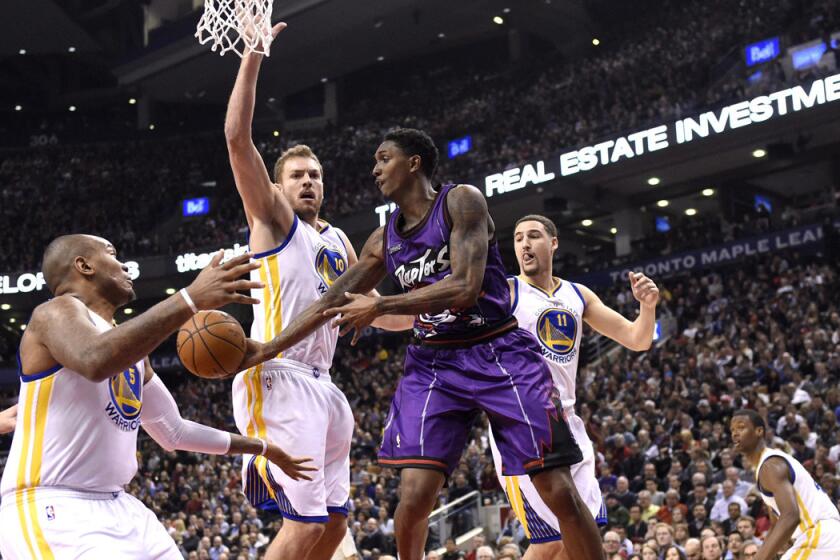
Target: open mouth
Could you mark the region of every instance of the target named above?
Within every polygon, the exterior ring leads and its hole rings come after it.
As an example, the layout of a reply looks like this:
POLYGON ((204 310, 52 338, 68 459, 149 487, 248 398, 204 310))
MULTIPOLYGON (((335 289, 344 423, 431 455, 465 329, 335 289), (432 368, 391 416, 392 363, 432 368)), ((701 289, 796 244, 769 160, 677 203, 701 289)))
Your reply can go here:
POLYGON ((536 261, 534 255, 528 252, 524 252, 523 254, 522 261, 523 259, 523 264, 530 264, 536 261))
POLYGON ((301 194, 299 198, 303 200, 315 200, 315 194, 310 192, 306 192, 301 194))

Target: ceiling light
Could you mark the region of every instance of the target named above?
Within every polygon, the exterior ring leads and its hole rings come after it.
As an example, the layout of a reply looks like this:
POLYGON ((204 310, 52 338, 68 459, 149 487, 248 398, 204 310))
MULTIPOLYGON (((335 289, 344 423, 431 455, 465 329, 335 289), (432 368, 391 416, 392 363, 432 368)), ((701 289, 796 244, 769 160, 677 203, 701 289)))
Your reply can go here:
POLYGON ((610 233, 614 235, 617 234, 617 230, 618 231, 616 227, 612 227, 611 229, 610 227, 610 233))
POLYGON ((328 82, 328 78, 326 77, 322 77, 321 79, 321 83, 326 83, 328 82))
POLYGON ((75 112, 76 110, 76 106, 72 105, 71 104, 68 108, 69 111, 71 112, 75 112))
POLYGON ((131 315, 133 313, 133 309, 131 308, 126 308, 122 311, 127 315, 131 315))
POLYGON ((20 105, 15 105, 15 111, 21 111, 23 107, 20 105))
POLYGON ((501 11, 506 14, 510 13, 511 9, 509 8, 505 8, 501 11))
POLYGON ((504 23, 504 19, 500 16, 494 16, 492 20, 495 24, 500 25, 501 25, 504 23))
POLYGON ((381 55, 377 57, 377 61, 380 62, 384 61, 385 57, 381 55))
POLYGON ((0 305, 0 309, 5 310, 3 311, 8 310, 11 308, 10 304, 6 303, 0 305))
POLYGON ((597 38, 593 38, 592 40, 592 44, 595 46, 599 46, 600 44, 600 40, 597 38))
POLYGON ((73 46, 68 47, 68 53, 72 53, 76 52, 76 48, 73 46))
POLYGON ((436 36, 440 39, 442 39, 446 37, 445 33, 441 32, 436 36))
POLYGON ((702 195, 707 197, 711 197, 715 194, 715 190, 711 188, 707 188, 702 190, 702 195))
POLYGON ((133 97, 129 99, 128 102, 131 105, 135 105, 137 102, 136 98, 133 98, 133 97))
POLYGON ((762 158, 766 156, 768 152, 764 149, 757 149, 752 152, 753 157, 756 158, 762 158))
POLYGON ((13 324, 16 323, 16 319, 13 317, 11 318, 9 318, 9 323, 13 324))
POLYGON ((592 225, 593 223, 594 222, 590 219, 585 219, 581 221, 581 225, 585 226, 583 227, 588 227, 592 225))
POLYGON ((693 216, 697 214, 697 210, 693 208, 689 208, 685 210, 685 214, 688 216, 693 216))
POLYGON ((658 207, 663 208, 667 207, 669 205, 669 201, 664 199, 658 201, 657 204, 658 207))
POLYGON ((21 48, 19 51, 20 56, 21 55, 25 55, 27 53, 26 49, 21 48))
POLYGON ((25 331, 27 327, 27 323, 26 325, 25 323, 20 325, 20 329, 21 331, 25 331))
POLYGON ((155 130, 155 126, 152 122, 152 124, 149 124, 149 130, 155 130))
POLYGON ((275 137, 279 137, 280 136, 280 132, 278 130, 274 130, 273 132, 273 136, 275 137))
POLYGON ((176 289, 174 288, 167 288, 164 292, 168 295, 172 295, 176 293, 176 289))
POLYGON ((647 183, 651 186, 656 186, 660 184, 661 182, 660 178, 656 177, 650 177, 647 181, 647 183))

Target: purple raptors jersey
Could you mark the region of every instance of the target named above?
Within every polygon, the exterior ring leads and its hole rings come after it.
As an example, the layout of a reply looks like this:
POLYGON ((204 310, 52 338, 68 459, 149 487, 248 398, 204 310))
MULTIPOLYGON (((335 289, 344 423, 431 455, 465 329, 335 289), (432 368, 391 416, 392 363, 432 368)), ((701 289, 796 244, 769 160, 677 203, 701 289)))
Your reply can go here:
MULTIPOLYGON (((451 221, 446 208, 446 196, 457 185, 449 184, 441 187, 431 209, 423 220, 409 231, 400 234, 397 227, 401 214, 399 209, 390 216, 384 232, 384 253, 387 272, 404 293, 437 282, 451 274, 450 249, 451 221)), ((466 309, 448 309, 436 314, 421 314, 415 319, 414 333, 417 338, 427 342, 437 341, 468 342, 473 339, 481 338, 511 321, 510 304, 510 291, 497 243, 494 238, 489 245, 484 277, 477 304, 466 309)))

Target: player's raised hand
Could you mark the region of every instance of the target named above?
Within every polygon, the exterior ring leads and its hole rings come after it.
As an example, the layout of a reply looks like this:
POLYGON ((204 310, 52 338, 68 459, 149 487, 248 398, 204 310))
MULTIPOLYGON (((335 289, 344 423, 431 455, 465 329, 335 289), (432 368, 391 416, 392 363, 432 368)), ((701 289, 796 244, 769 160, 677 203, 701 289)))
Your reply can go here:
POLYGON ((642 273, 632 272, 628 272, 628 278, 630 282, 633 295, 635 299, 643 305, 650 307, 655 307, 659 300, 659 289, 653 281, 642 273))
POLYGON ((254 289, 259 289, 265 287, 262 283, 244 279, 243 276, 260 267, 259 262, 251 261, 253 254, 247 253, 233 258, 223 264, 221 262, 225 252, 221 250, 213 256, 210 263, 199 274, 190 286, 186 290, 197 308, 201 310, 215 309, 231 303, 248 304, 259 304, 259 300, 238 292, 254 289))
POLYGON ((351 301, 342 306, 329 309, 323 312, 324 317, 338 317, 332 325, 340 328, 340 336, 343 336, 353 329, 356 329, 350 345, 355 345, 361 335, 363 329, 371 324, 380 314, 377 309, 377 298, 372 297, 365 295, 345 292, 345 296, 351 301))
POLYGON ((271 462, 276 465, 288 476, 294 480, 313 480, 305 472, 317 471, 316 467, 304 464, 312 461, 312 458, 295 458, 290 456, 279 447, 271 443, 267 443, 267 447, 264 456, 271 462))
POLYGON ((18 405, 15 405, 5 410, 0 411, 0 434, 10 433, 15 430, 18 405))
MULTIPOLYGON (((277 22, 271 29, 271 42, 267 45, 260 44, 255 47, 260 48, 265 52, 269 52, 270 45, 280 32, 282 32, 288 25, 284 22, 277 22)), ((257 31, 253 23, 250 23, 243 27, 242 33, 245 38, 251 41, 257 32, 257 31)), ((260 24, 266 29, 270 22, 266 19, 260 24)), ((253 51, 247 49, 246 54, 251 54, 253 51)), ((264 38, 264 33, 260 32, 259 35, 264 38)))

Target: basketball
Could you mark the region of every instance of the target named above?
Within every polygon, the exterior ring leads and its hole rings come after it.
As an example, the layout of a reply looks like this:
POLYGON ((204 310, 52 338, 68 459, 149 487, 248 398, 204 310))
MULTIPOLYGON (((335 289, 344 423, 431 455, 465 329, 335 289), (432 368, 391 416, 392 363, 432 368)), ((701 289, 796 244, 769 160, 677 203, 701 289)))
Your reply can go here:
POLYGON ((212 311, 200 311, 181 326, 177 334, 177 350, 180 360, 187 370, 200 377, 208 379, 220 379, 228 377, 238 372, 246 351, 246 337, 243 329, 237 320, 225 312, 214 310, 212 311))

